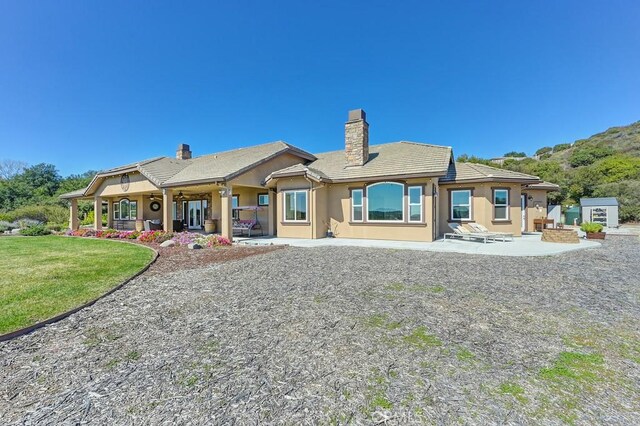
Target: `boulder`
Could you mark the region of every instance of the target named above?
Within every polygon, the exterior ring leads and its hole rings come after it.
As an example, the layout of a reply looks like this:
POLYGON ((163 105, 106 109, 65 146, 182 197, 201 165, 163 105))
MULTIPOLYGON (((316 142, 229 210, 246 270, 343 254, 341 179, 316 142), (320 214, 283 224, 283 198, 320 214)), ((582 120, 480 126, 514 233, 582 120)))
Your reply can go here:
POLYGON ((188 249, 201 249, 202 247, 202 246, 196 243, 191 243, 189 244, 188 245, 188 249))
POLYGON ((171 240, 167 240, 160 244, 160 247, 164 247, 164 248, 168 247, 172 247, 176 245, 175 241, 171 240))
POLYGON ((11 230, 11 234, 15 235, 20 234, 21 230, 22 229, 16 228, 11 230))

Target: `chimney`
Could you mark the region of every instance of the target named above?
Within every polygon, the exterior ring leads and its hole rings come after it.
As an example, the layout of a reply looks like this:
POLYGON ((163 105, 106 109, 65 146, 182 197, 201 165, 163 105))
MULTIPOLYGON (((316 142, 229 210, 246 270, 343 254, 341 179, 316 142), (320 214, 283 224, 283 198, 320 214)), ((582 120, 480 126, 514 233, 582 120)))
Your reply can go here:
POLYGON ((360 109, 349 111, 348 120, 345 125, 345 150, 347 166, 362 166, 368 161, 369 155, 369 125, 366 121, 366 114, 364 110, 360 109))
POLYGON ((191 159, 192 157, 192 153, 188 144, 180 144, 176 152, 176 158, 179 159, 191 159))

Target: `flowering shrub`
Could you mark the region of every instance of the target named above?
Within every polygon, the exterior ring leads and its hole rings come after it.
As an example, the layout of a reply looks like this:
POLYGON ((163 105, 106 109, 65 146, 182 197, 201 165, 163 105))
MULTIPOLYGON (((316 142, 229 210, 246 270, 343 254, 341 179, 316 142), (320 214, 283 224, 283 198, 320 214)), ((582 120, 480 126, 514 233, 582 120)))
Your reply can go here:
POLYGON ((138 232, 140 231, 120 231, 112 229, 106 229, 98 231, 86 228, 82 228, 74 231, 68 230, 65 234, 70 236, 89 237, 116 239, 136 239, 141 242, 146 243, 161 243, 168 240, 172 240, 178 245, 187 245, 192 243, 196 243, 204 247, 230 246, 231 242, 229 239, 216 234, 212 235, 204 235, 196 233, 187 232, 175 233, 169 233, 159 230, 138 232))
POLYGON ((145 243, 151 243, 155 242, 157 243, 161 243, 170 239, 174 236, 172 233, 168 233, 164 231, 158 230, 151 231, 142 231, 138 237, 138 240, 145 243))

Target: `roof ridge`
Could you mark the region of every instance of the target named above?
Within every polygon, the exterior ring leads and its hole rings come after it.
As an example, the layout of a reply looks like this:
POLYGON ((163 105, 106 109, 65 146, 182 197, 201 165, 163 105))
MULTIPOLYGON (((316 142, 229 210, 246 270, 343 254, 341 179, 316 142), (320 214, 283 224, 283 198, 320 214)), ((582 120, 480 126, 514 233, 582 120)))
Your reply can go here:
POLYGON ((424 146, 435 147, 433 148, 453 149, 452 146, 442 145, 433 144, 429 143, 412 141, 404 140, 399 140, 401 141, 391 142, 387 144, 398 143, 404 143, 417 145, 424 146))
POLYGON ((263 147, 269 145, 281 144, 289 147, 289 144, 282 140, 277 140, 273 141, 256 145, 247 146, 216 152, 205 154, 193 158, 191 159, 196 159, 213 156, 244 150, 254 148, 263 147))

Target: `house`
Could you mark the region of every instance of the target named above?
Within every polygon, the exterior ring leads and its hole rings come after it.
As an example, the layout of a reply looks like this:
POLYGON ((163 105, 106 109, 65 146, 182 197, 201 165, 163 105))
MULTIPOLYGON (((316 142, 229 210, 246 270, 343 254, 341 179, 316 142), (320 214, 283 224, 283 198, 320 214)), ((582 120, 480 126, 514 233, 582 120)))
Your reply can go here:
MULTIPOLYGON (((92 199, 98 211, 107 205, 109 227, 142 229, 144 219, 161 222, 164 230, 172 231, 177 224, 184 224, 190 229, 201 229, 207 224, 226 237, 232 237, 234 220, 252 218, 245 216, 256 214, 266 234, 297 238, 324 238, 329 229, 338 237, 420 241, 432 241, 449 230, 448 222, 479 222, 491 230, 511 232, 516 235, 533 230, 533 219, 546 216, 547 192, 559 189, 556 185, 541 181, 538 177, 478 164, 455 163, 451 147, 406 141, 369 146, 369 126, 364 110, 350 110, 345 127, 345 150, 313 154, 281 141, 197 157, 193 157, 189 145, 180 144, 175 158, 159 157, 100 172, 85 189, 62 195, 70 201, 70 227, 78 228, 77 200, 92 199), (242 206, 259 206, 249 212, 237 208, 242 206)), ((94 225, 97 230, 103 226, 98 215, 94 225)))
POLYGON ((603 198, 581 198, 580 203, 583 222, 593 222, 598 223, 606 227, 618 227, 619 225, 618 213, 619 205, 617 199, 614 197, 605 197, 603 198))

